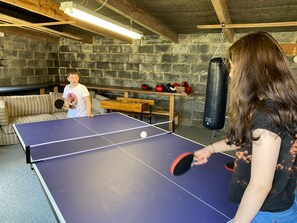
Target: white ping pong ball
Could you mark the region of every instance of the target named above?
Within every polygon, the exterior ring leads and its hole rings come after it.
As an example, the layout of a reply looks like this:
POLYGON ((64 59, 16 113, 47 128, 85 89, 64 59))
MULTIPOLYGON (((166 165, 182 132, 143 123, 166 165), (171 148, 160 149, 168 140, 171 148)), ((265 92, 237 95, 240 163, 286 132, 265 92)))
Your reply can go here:
POLYGON ((146 138, 147 136, 147 132, 146 131, 142 131, 140 134, 141 138, 146 138))

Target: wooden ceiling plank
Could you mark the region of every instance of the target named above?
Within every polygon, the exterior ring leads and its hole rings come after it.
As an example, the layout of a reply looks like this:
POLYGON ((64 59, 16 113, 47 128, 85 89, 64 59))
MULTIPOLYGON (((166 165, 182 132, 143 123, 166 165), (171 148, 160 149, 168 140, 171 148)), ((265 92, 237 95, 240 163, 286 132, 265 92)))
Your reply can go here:
POLYGON ((57 25, 72 24, 75 22, 71 21, 65 21, 63 22, 55 22, 39 23, 33 23, 24 25, 23 23, 15 24, 0 24, 0 26, 12 27, 12 26, 16 27, 21 26, 25 26, 29 27, 29 26, 31 27, 36 26, 34 27, 39 26, 52 26, 57 25))
POLYGON ((41 33, 22 28, 14 27, 0 27, 0 32, 6 33, 7 34, 21 36, 25 38, 35 39, 35 40, 49 43, 58 44, 60 40, 60 37, 50 36, 46 34, 41 33))
POLYGON ((163 24, 158 20, 154 17, 149 14, 145 9, 141 8, 138 5, 137 8, 133 0, 124 0, 120 1, 116 0, 108 0, 107 2, 104 0, 95 0, 100 3, 105 4, 104 6, 108 8, 126 18, 151 31, 152 32, 164 37, 174 42, 174 43, 178 43, 178 33, 177 33, 168 27, 163 24))
POLYGON ((57 36, 61 36, 77 40, 82 40, 78 37, 67 33, 57 31, 55 30, 44 27, 36 27, 32 26, 31 27, 32 23, 18 19, 14 18, 15 17, 8 16, 1 14, 0 15, 0 20, 13 24, 17 23, 19 24, 23 24, 23 27, 30 27, 30 29, 45 32, 43 33, 54 34, 57 36))
POLYGON ((33 0, 0 0, 3 2, 32 12, 47 17, 57 20, 62 21, 67 21, 72 20, 66 15, 65 15, 63 11, 59 9, 59 6, 51 1, 52 0, 37 0, 39 1, 33 0))
MULTIPOLYGON (((256 23, 238 24, 225 24, 225 27, 228 28, 255 28, 272 27, 282 27, 293 26, 297 26, 297 21, 293 22, 282 22, 264 23, 256 23)), ((197 25, 198 29, 216 29, 221 28, 221 25, 197 25)))
MULTIPOLYGON (((229 13, 227 2, 227 0, 211 0, 213 6, 216 14, 221 24, 228 24, 232 23, 231 17, 229 13)), ((230 29, 225 26, 224 32, 225 36, 230 43, 233 43, 235 34, 233 29, 230 29)), ((222 28, 222 25, 219 27, 222 28)))
POLYGON ((41 15, 46 16, 46 17, 60 21, 75 21, 72 25, 77 27, 99 35, 104 36, 122 41, 124 42, 131 43, 133 42, 131 38, 122 35, 103 28, 87 23, 77 19, 71 17, 65 14, 64 13, 63 11, 59 9, 59 5, 52 2, 53 1, 47 0, 38 0, 40 1, 32 0, 1 0, 1 1, 15 6, 35 13, 41 15))
MULTIPOLYGON (((93 41, 93 40, 92 36, 88 36, 69 30, 71 29, 63 28, 63 31, 65 32, 60 32, 50 29, 42 27, 34 27, 34 24, 12 17, 1 14, 0 15, 0 21, 5 21, 9 23, 11 23, 7 25, 12 25, 16 23, 21 24, 21 27, 27 30, 34 30, 39 32, 40 33, 46 34, 56 38, 58 37, 58 38, 62 36, 63 37, 71 38, 72 39, 79 40, 79 41, 91 44, 93 41)), ((0 28, 3 25, 5 24, 0 24, 0 28)))

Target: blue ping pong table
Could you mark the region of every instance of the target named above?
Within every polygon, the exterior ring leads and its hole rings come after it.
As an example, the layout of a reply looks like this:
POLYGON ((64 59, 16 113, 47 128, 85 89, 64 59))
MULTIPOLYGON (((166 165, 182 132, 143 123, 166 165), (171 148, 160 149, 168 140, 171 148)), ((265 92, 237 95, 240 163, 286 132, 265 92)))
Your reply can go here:
POLYGON ((194 167, 183 175, 173 176, 170 172, 170 167, 175 158, 182 153, 196 150, 204 146, 173 133, 119 113, 109 113, 91 118, 83 117, 77 118, 19 124, 13 125, 27 155, 27 160, 35 171, 53 208, 59 222, 81 223, 91 222, 114 223, 118 222, 125 223, 156 223, 162 222, 166 223, 195 222, 220 223, 226 222, 235 215, 237 206, 228 201, 227 196, 232 173, 223 167, 225 163, 232 162, 233 158, 223 154, 214 154, 206 165, 194 167), (146 138, 139 137, 140 132, 144 130, 149 134, 146 138))

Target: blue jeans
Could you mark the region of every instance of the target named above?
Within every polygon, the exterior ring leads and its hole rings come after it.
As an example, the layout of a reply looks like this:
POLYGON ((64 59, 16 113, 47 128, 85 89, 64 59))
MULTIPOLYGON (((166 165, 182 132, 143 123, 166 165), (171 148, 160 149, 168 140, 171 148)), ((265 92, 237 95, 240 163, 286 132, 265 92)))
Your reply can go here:
MULTIPOLYGON (((295 194, 295 199, 293 204, 291 208, 285 211, 281 212, 265 212, 259 211, 251 222, 252 223, 297 223, 297 191, 295 194)), ((232 220, 231 220, 226 223, 231 223, 234 221, 232 220)))

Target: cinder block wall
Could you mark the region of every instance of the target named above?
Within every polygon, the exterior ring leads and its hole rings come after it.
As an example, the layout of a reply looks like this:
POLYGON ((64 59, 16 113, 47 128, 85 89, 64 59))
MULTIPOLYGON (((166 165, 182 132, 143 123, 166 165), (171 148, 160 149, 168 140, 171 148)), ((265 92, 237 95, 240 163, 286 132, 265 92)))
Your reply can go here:
MULTIPOLYGON (((196 35, 180 35, 179 44, 174 44, 158 36, 149 36, 140 41, 136 41, 131 45, 104 38, 95 38, 93 45, 78 43, 65 38, 61 43, 59 50, 60 74, 60 79, 66 82, 67 69, 70 67, 76 67, 80 68, 81 78, 81 82, 108 85, 113 85, 131 87, 139 87, 144 83, 154 87, 158 84, 187 81, 193 89, 194 94, 190 97, 176 97, 175 104, 175 110, 179 112, 180 116, 180 125, 203 128, 202 122, 203 118, 205 95, 209 61, 214 56, 224 57, 230 45, 224 40, 222 40, 222 36, 219 32, 218 34, 196 35)), ((296 43, 296 33, 275 33, 274 35, 280 42, 291 43, 296 43)), ((154 98, 160 107, 168 107, 168 97, 148 96, 154 98)), ((289 57, 293 69, 297 70, 297 65, 293 61, 293 57, 289 57)), ((149 97, 146 95, 135 95, 135 97, 149 97)), ((114 93, 107 96, 114 97, 114 93)))
MULTIPOLYGON (((214 52, 218 49, 218 52, 226 50, 228 46, 225 42, 220 44, 221 35, 213 35, 181 35, 179 44, 174 44, 156 36, 145 37, 143 40, 135 41, 132 45, 104 38, 96 38, 92 45, 79 43, 65 38, 61 43, 59 49, 60 75, 61 81, 66 81, 67 71, 69 67, 79 68, 82 83, 89 83, 130 87, 139 87, 144 83, 154 87, 158 84, 172 83, 176 82, 180 84, 186 80, 192 88, 194 93, 191 97, 176 97, 175 104, 175 109, 180 113, 180 124, 188 126, 201 126, 201 122, 203 115, 206 84, 209 60, 213 57, 214 52)), ((130 95, 132 96, 146 98, 148 97, 156 99, 156 106, 161 107, 168 107, 169 101, 168 97, 141 95, 130 95)), ((109 96, 113 98, 114 94, 109 96)))
MULTIPOLYGON (((63 38, 58 45, 43 43, 14 36, 7 36, 0 39, 0 76, 1 86, 36 83, 61 80, 66 81, 67 72, 70 67, 79 69, 81 76, 81 83, 87 83, 133 87, 139 87, 144 83, 154 87, 158 84, 188 81, 194 92, 191 97, 176 97, 175 104, 175 109, 180 113, 180 125, 203 128, 202 123, 208 67, 208 63, 213 56, 224 56, 229 46, 222 38, 221 33, 216 34, 196 35, 180 35, 180 40, 178 44, 174 44, 158 36, 147 36, 143 39, 132 44, 127 44, 114 40, 98 37, 94 39, 93 44, 87 44, 63 38)), ((280 43, 296 43, 297 32, 290 33, 272 33, 280 43)), ((167 107, 169 103, 169 97, 141 95, 129 95, 131 96, 155 99, 158 107, 167 107)), ((293 57, 288 57, 293 70, 297 73, 297 64, 293 62, 293 57)), ((112 98, 117 95, 106 93, 112 98)))
POLYGON ((33 40, 27 39, 21 37, 10 35, 5 35, 5 37, 0 37, 0 86, 18 85, 27 84, 41 83, 48 82, 54 82, 59 80, 59 76, 58 69, 59 65, 58 56, 58 50, 60 46, 43 42, 38 42, 33 40))

